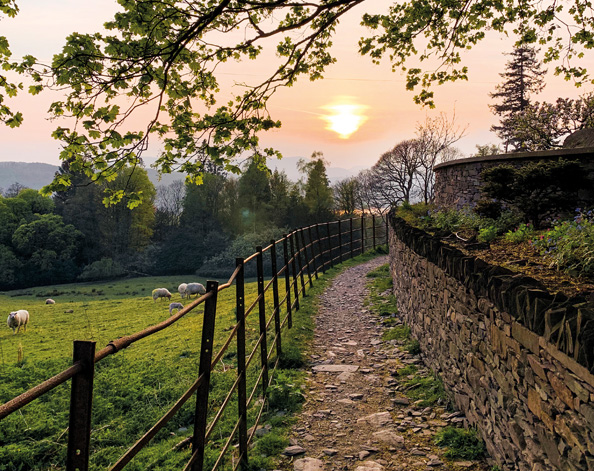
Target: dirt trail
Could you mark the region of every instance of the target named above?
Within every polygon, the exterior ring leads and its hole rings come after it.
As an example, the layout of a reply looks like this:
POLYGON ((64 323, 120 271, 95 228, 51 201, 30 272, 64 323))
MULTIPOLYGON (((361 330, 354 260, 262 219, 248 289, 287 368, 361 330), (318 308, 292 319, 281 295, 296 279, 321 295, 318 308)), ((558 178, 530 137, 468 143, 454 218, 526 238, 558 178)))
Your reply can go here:
POLYGON ((321 298, 310 362, 306 399, 297 424, 293 427, 291 445, 285 451, 281 466, 287 470, 304 471, 357 470, 362 471, 401 470, 483 470, 488 468, 482 463, 468 461, 451 464, 442 457, 443 451, 433 445, 433 434, 446 425, 465 421, 459 414, 446 412, 443 407, 418 407, 397 390, 399 381, 391 375, 408 364, 418 365, 420 374, 429 374, 418 355, 411 355, 397 348, 394 341, 382 342, 381 335, 384 330, 379 316, 370 312, 363 304, 368 292, 366 274, 371 270, 388 262, 387 257, 380 257, 344 271, 337 277, 321 298))

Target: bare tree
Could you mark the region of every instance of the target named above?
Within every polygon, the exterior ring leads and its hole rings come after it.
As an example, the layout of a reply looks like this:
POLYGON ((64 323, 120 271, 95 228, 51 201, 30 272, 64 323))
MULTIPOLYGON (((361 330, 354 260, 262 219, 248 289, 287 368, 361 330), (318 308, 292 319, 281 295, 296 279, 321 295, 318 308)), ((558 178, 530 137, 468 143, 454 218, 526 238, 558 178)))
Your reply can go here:
POLYGON ((12 198, 18 196, 18 195, 22 190, 30 188, 18 182, 16 182, 12 184, 5 190, 4 195, 5 198, 12 198))
POLYGON ((357 196, 359 184, 358 179, 353 177, 340 180, 333 186, 335 207, 337 211, 346 215, 352 216, 357 208, 357 196))
POLYGON ((456 124, 455 112, 450 119, 445 113, 440 113, 440 115, 434 118, 427 117, 424 123, 417 126, 417 140, 420 147, 420 160, 417 175, 421 199, 426 203, 430 202, 433 198, 434 172, 434 166, 443 161, 450 159, 453 154, 451 149, 453 144, 462 138, 466 132, 467 126, 462 128, 456 124))
POLYGON ((157 231, 156 238, 161 239, 172 230, 179 227, 181 215, 183 211, 183 207, 185 194, 185 183, 181 180, 175 180, 170 184, 157 187, 157 194, 155 203, 156 209, 155 217, 157 222, 156 227, 157 231))
POLYGON ((412 196, 414 182, 423 158, 420 153, 423 149, 418 140, 413 139, 400 142, 389 151, 384 153, 372 169, 377 185, 381 190, 382 195, 389 205, 397 204, 404 201, 409 202, 412 196))

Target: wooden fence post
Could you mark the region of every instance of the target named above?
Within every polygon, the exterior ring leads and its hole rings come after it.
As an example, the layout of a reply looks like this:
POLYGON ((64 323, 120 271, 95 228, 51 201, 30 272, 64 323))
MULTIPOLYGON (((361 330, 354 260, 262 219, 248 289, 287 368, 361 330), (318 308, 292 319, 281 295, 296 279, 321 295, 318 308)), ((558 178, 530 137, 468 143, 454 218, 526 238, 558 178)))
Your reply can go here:
POLYGON ((267 358, 268 354, 267 347, 266 312, 265 302, 263 258, 262 248, 260 245, 256 248, 257 254, 256 262, 257 266, 257 287, 259 299, 259 328, 262 339, 260 344, 262 372, 262 395, 265 396, 268 383, 268 363, 267 358))
POLYGON ((196 454, 196 458, 191 467, 191 471, 202 471, 204 466, 205 435, 207 426, 208 404, 210 383, 211 365, 213 349, 217 302, 218 288, 219 283, 216 281, 208 281, 206 291, 213 294, 205 301, 205 307, 204 311, 198 376, 204 376, 197 390, 197 394, 195 414, 194 433, 192 439, 192 451, 196 454))
POLYGON ((308 233, 311 246, 311 253, 312 259, 315 278, 317 281, 318 277, 318 271, 315 252, 315 247, 314 240, 312 234, 312 226, 308 226, 308 233))
POLYGON ((342 234, 341 221, 339 218, 338 223, 338 232, 339 252, 339 263, 342 263, 342 254, 343 250, 342 241, 342 234))
POLYGON ((320 254, 321 260, 321 265, 322 271, 325 275, 326 269, 326 264, 324 260, 323 247, 323 245, 321 239, 319 228, 320 224, 318 222, 316 225, 316 234, 318 242, 318 249, 320 254))
POLYGON ((361 219, 361 253, 362 255, 365 251, 365 221, 364 214, 362 214, 361 219))
POLYGON ((274 314, 277 358, 282 355, 281 335, 280 307, 279 302, 278 271, 277 266, 276 242, 273 238, 271 241, 271 262, 273 295, 274 314))
POLYGON ((293 232, 293 237, 295 241, 295 248, 299 271, 299 277, 301 282, 302 292, 302 296, 305 297, 307 296, 305 287, 304 274, 304 269, 302 261, 302 250, 300 249, 299 234, 297 230, 293 232))
POLYGON ((330 227, 330 223, 326 221, 326 225, 328 237, 329 256, 330 260, 330 268, 334 267, 332 251, 331 232, 330 227))
POLYGON ((246 380, 246 354, 245 321, 245 297, 244 274, 244 258, 236 258, 236 266, 241 266, 236 279, 236 319, 238 327, 237 330, 237 374, 239 379, 238 390, 238 404, 239 426, 238 430, 240 461, 242 469, 247 469, 248 461, 247 436, 247 403, 246 380))
POLYGON ((373 214, 372 217, 372 229, 373 247, 374 252, 376 248, 376 231, 375 218, 375 214, 373 214))
POLYGON ((349 220, 350 240, 350 257, 353 258, 354 256, 353 236, 353 220, 352 216, 349 220))
POLYGON ((75 340, 73 347, 73 363, 82 362, 83 370, 72 378, 68 437, 67 460, 66 467, 67 471, 87 471, 89 467, 90 437, 91 429, 92 404, 94 371, 95 342, 89 341, 81 341, 75 340))
POLYGON ((295 300, 295 306, 296 310, 299 310, 299 299, 298 276, 296 266, 296 256, 294 247, 293 238, 289 234, 289 240, 290 252, 292 261, 291 266, 292 264, 292 271, 293 281, 295 300))
POLYGON ((302 247, 303 247, 305 264, 308 276, 310 289, 312 285, 312 278, 310 268, 311 260, 309 259, 307 250, 306 245, 307 245, 305 240, 304 231, 305 230, 301 229, 300 232, 302 247))
POLYGON ((292 326, 292 312, 291 293, 290 272, 290 268, 288 246, 288 238, 287 234, 283 234, 283 246, 285 273, 286 304, 286 308, 288 317, 288 327, 291 328, 292 326))

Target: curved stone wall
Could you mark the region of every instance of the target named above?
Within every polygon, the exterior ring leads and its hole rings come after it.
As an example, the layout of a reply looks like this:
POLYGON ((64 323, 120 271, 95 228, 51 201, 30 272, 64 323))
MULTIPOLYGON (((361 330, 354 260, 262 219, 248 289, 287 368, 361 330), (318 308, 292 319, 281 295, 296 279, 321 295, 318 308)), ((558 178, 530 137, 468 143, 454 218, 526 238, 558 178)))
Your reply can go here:
POLYGON ((472 206, 480 199, 481 173, 485 169, 504 164, 510 164, 516 166, 521 166, 527 163, 553 159, 563 158, 567 160, 581 160, 588 171, 594 173, 594 148, 583 148, 581 149, 564 149, 549 151, 506 154, 455 160, 435 166, 435 202, 438 207, 447 207, 460 209, 465 206, 472 206))
POLYGON ((594 302, 590 299, 553 296, 536 280, 487 263, 446 245, 437 238, 406 224, 403 220, 392 217, 390 223, 390 264, 399 310, 420 344, 425 361, 441 377, 459 409, 464 411, 469 422, 480 430, 491 457, 506 471, 594 470, 594 323, 594 302))

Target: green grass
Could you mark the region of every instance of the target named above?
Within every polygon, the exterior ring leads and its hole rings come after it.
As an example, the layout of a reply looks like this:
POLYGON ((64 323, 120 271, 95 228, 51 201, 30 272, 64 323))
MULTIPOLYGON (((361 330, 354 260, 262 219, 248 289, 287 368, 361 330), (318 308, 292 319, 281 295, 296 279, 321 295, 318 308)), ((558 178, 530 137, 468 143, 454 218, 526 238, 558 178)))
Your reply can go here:
MULTIPOLYGON (((113 339, 139 331, 168 318, 168 301, 152 302, 151 291, 156 287, 167 287, 173 294, 172 301, 181 301, 176 288, 180 282, 203 281, 193 276, 128 279, 105 283, 88 283, 54 286, 0 293, 0 309, 6 313, 18 309, 27 309, 30 313, 28 332, 15 335, 6 327, 0 330, 0 404, 5 402, 61 371, 72 363, 72 343, 75 339, 96 341, 98 350, 113 339), (50 296, 56 301, 56 305, 44 305, 45 299, 50 296)), ((167 411, 196 378, 198 370, 203 306, 199 306, 171 327, 140 341, 97 364, 95 374, 91 442, 90 470, 107 469, 167 411)), ((65 468, 70 384, 65 383, 0 422, 0 470, 61 470, 65 468)), ((274 469, 275 459, 267 455, 284 443, 294 419, 289 412, 298 410, 302 399, 303 372, 293 369, 303 365, 306 351, 313 335, 313 315, 317 310, 317 298, 331 278, 347 267, 371 259, 375 254, 367 254, 327 272, 307 292, 308 296, 300 299, 301 309, 293 314, 293 329, 283 331, 283 353, 270 394, 272 401, 259 423, 272 425, 272 432, 278 439, 267 438, 261 446, 264 451, 250 454, 258 468, 274 469), (280 408, 288 414, 276 414, 280 408)), ((187 402, 172 420, 125 469, 130 470, 161 470, 182 469, 190 454, 189 448, 175 449, 179 442, 192 435, 195 398, 187 402)), ((210 387, 209 413, 212 417, 236 378, 236 349, 232 345, 214 371, 210 387)), ((214 344, 214 352, 218 351, 235 323, 235 288, 231 287, 219 293, 214 344)), ((211 467, 237 418, 237 401, 235 396, 212 433, 205 459, 205 469, 211 467)), ((258 315, 254 311, 247 319, 247 353, 251 351, 258 337, 258 315)), ((247 374, 248 396, 255 385, 260 360, 257 353, 247 374)), ((253 426, 259 406, 258 393, 248 413, 248 427, 253 426)), ((256 282, 246 285, 246 306, 256 298, 256 282)), ((266 300, 268 316, 272 311, 271 294, 266 300)), ((273 338, 268 335, 269 350, 273 338)), ((231 462, 228 458, 223 469, 231 462)))
POLYGON ((441 380, 436 375, 424 376, 416 376, 405 381, 402 389, 408 398, 415 402, 419 401, 418 404, 421 407, 427 407, 439 404, 448 404, 448 398, 441 380))
POLYGON ((437 433, 434 440, 436 445, 447 448, 444 456, 449 459, 474 460, 482 458, 486 451, 485 446, 478 434, 477 429, 465 429, 448 426, 437 433))
POLYGON ((383 332, 382 339, 386 341, 395 340, 409 340, 411 331, 409 327, 405 325, 398 325, 383 332))

